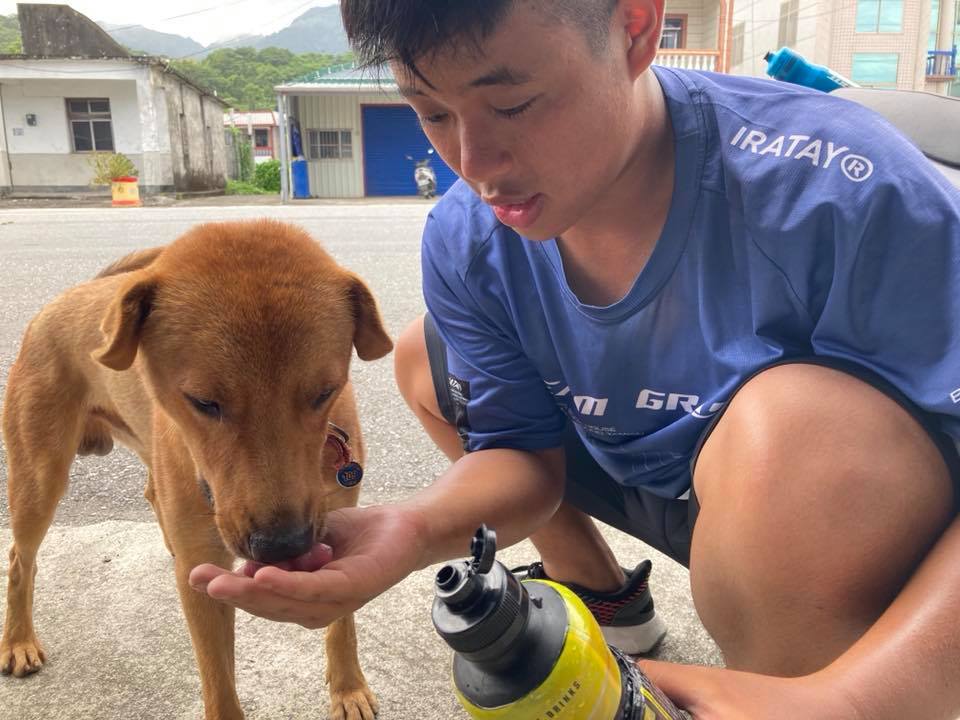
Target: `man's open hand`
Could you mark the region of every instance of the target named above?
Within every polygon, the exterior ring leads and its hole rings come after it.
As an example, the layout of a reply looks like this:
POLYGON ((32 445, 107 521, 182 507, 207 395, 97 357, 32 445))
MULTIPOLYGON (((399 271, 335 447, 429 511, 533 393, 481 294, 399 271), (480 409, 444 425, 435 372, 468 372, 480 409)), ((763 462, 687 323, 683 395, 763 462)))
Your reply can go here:
MULTIPOLYGON (((322 542, 330 547, 330 560, 319 569, 308 572, 287 570, 271 566, 260 567, 251 578, 241 570, 236 572, 208 564, 195 567, 188 576, 191 587, 215 599, 255 615, 276 621, 296 623, 311 629, 325 627, 338 618, 354 611, 403 579, 421 565, 423 534, 417 530, 416 516, 395 506, 377 506, 365 508, 347 508, 330 513, 322 542)), ((318 546, 317 553, 327 552, 318 546)))

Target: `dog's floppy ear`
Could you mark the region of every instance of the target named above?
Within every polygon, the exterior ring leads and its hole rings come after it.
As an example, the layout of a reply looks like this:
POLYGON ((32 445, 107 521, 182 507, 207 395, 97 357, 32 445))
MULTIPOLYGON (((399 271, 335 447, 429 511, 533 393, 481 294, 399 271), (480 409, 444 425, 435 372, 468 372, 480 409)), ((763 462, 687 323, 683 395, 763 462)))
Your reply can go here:
POLYGON ((101 323, 101 328, 106 339, 106 344, 92 353, 92 358, 113 370, 126 370, 131 366, 136 356, 144 323, 150 313, 157 287, 156 277, 138 272, 129 282, 122 286, 111 303, 101 323))
POLYGON ((371 292, 364 282, 358 276, 353 276, 350 291, 350 295, 353 302, 356 324, 354 342, 359 358, 363 360, 374 360, 383 357, 392 350, 393 344, 383 326, 382 319, 375 300, 371 292))

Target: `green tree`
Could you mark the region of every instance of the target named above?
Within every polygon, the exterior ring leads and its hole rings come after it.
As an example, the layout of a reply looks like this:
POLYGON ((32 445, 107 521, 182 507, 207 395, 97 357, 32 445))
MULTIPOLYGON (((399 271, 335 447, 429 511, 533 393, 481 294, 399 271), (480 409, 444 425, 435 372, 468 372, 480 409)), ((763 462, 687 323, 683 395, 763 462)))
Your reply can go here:
POLYGON ((19 24, 17 15, 12 15, 8 16, 0 16, 0 54, 17 54, 22 52, 22 48, 19 24))
POLYGON ((218 96, 238 110, 267 109, 275 106, 274 86, 303 76, 311 72, 352 61, 352 54, 337 55, 313 53, 295 54, 285 49, 271 47, 258 51, 253 48, 220 48, 201 60, 176 60, 171 63, 175 69, 198 84, 217 91, 218 96))

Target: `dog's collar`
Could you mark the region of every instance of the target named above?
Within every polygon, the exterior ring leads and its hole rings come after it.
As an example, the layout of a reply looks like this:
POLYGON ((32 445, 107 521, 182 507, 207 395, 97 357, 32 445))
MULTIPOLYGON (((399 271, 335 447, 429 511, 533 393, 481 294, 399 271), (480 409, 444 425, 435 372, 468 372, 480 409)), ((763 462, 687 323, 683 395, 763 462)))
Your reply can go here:
POLYGON ((363 470, 360 464, 353 460, 349 444, 349 436, 346 431, 332 422, 328 422, 329 430, 325 443, 332 445, 338 454, 334 463, 338 484, 345 488, 352 488, 359 484, 363 476, 363 470))

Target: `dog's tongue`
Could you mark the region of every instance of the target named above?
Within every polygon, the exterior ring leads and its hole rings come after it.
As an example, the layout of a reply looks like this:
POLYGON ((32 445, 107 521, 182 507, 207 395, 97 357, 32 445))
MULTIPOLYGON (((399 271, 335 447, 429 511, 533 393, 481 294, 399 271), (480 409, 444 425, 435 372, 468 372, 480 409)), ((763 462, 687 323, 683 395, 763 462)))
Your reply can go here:
MULTIPOLYGON (((328 545, 321 543, 316 543, 307 553, 292 559, 270 564, 283 570, 309 572, 319 569, 332 560, 333 554, 332 549, 328 545)), ((253 577, 258 570, 268 564, 247 560, 242 568, 242 573, 248 577, 253 577)))

